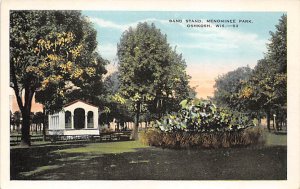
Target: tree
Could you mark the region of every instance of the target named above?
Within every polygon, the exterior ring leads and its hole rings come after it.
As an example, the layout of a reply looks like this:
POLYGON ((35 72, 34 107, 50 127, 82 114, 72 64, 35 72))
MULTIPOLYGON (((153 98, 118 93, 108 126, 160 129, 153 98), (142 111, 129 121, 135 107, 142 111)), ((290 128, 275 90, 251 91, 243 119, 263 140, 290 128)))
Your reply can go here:
POLYGON ((276 114, 280 120, 276 123, 284 121, 286 117, 287 95, 287 72, 286 74, 287 58, 286 31, 286 15, 283 15, 280 19, 275 32, 270 32, 271 37, 270 41, 267 45, 267 51, 264 58, 259 60, 252 72, 250 68, 240 68, 232 72, 230 72, 218 78, 215 85, 216 90, 215 92, 214 99, 218 105, 222 104, 232 109, 236 109, 240 111, 256 112, 256 115, 259 119, 265 114, 267 118, 267 126, 270 131, 270 122, 272 113, 276 114))
POLYGON ((186 64, 181 55, 176 53, 176 49, 174 50, 170 49, 169 54, 169 59, 168 57, 169 64, 161 67, 160 69, 162 74, 160 76, 160 81, 157 83, 155 96, 154 100, 149 102, 148 109, 152 114, 156 114, 158 119, 162 117, 164 113, 177 112, 180 108, 180 102, 185 99, 189 97, 190 98, 195 98, 195 93, 194 88, 189 87, 189 82, 190 76, 187 75, 186 71, 186 64))
POLYGON ((277 115, 276 117, 280 119, 281 123, 286 117, 287 95, 287 39, 286 26, 287 18, 284 14, 280 19, 275 32, 270 32, 271 37, 270 41, 267 45, 268 50, 263 59, 259 60, 252 73, 249 81, 245 83, 240 92, 240 98, 249 103, 250 104, 256 104, 257 107, 265 112, 267 117, 267 126, 270 131, 270 123, 272 112, 277 115))
POLYGON ((253 73, 251 74, 251 78, 245 83, 243 85, 240 91, 240 95, 239 97, 241 100, 249 110, 254 110, 261 111, 265 112, 267 119, 267 127, 270 131, 270 123, 272 112, 280 116, 277 117, 283 117, 279 114, 286 115, 286 102, 287 104, 286 95, 286 83, 287 79, 286 74, 278 73, 278 70, 274 67, 274 63, 273 63, 267 59, 261 59, 258 63, 254 69, 253 73))
POLYGON ((246 111, 248 107, 246 107, 239 97, 239 93, 242 87, 243 83, 247 82, 249 79, 252 72, 251 68, 247 66, 248 67, 240 67, 233 71, 231 71, 223 75, 218 77, 215 81, 215 85, 214 86, 215 90, 213 99, 218 106, 225 107, 235 111, 237 110, 240 111, 246 111))
MULTIPOLYGON (((12 115, 12 120, 10 120, 14 122, 12 123, 14 126, 15 127, 16 126, 18 132, 19 132, 19 128, 21 123, 22 117, 21 113, 19 112, 21 111, 15 111, 12 115)), ((13 130, 15 130, 14 128, 13 130)))
POLYGON ((78 57, 76 68, 79 68, 71 71, 78 71, 72 75, 78 77, 71 77, 66 81, 62 81, 63 93, 60 93, 57 89, 60 84, 54 83, 48 86, 45 90, 37 91, 36 97, 37 101, 45 105, 47 111, 56 111, 60 109, 62 104, 75 100, 79 98, 90 102, 94 104, 98 104, 101 102, 101 98, 99 98, 103 93, 103 87, 102 76, 107 72, 104 66, 108 64, 108 61, 102 58, 96 51, 97 44, 96 35, 96 30, 92 27, 91 23, 81 16, 78 12, 74 12, 76 17, 70 19, 68 14, 60 16, 60 22, 64 23, 63 27, 63 31, 68 29, 73 33, 79 33, 75 40, 80 40, 81 50, 81 56, 78 57), (66 20, 65 22, 62 20, 66 20))
POLYGON ((177 55, 176 51, 171 48, 167 41, 167 37, 161 33, 159 29, 156 28, 154 24, 139 23, 136 28, 130 28, 124 32, 117 47, 118 51, 117 53, 119 60, 120 95, 126 99, 130 103, 135 116, 135 122, 133 138, 137 140, 139 121, 141 112, 148 110, 150 104, 155 105, 156 103, 156 109, 169 106, 166 102, 172 102, 173 99, 184 98, 188 95, 188 77, 185 70, 186 65, 181 55, 177 55), (181 94, 178 92, 184 92, 181 94))
POLYGON ((105 78, 104 82, 105 96, 106 96, 104 105, 105 107, 103 110, 101 123, 102 122, 108 124, 115 118, 122 126, 124 122, 131 121, 131 113, 129 110, 128 104, 125 103, 125 101, 118 101, 120 100, 118 97, 118 93, 120 89, 119 72, 117 71, 111 74, 105 78))
POLYGON ((34 113, 32 121, 32 123, 34 123, 36 127, 36 133, 38 129, 38 127, 41 132, 41 126, 44 122, 45 116, 43 113, 44 112, 37 112, 35 113, 34 113))
POLYGON ((47 111, 52 112, 60 110, 66 99, 66 95, 70 89, 83 87, 92 80, 101 78, 101 73, 105 73, 104 63, 100 57, 95 51, 97 45, 96 38, 96 31, 92 29, 91 24, 83 17, 79 11, 11 11, 10 17, 10 86, 14 89, 18 104, 23 118, 22 123, 22 132, 21 145, 30 145, 29 129, 30 125, 30 116, 32 99, 37 91, 42 99, 37 95, 39 101, 43 103, 47 111))

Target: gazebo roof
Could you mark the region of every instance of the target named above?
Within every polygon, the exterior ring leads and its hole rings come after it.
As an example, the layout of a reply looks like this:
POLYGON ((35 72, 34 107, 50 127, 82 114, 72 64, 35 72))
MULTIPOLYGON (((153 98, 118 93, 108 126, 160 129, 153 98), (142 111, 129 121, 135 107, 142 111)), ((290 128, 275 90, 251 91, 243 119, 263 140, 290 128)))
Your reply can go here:
POLYGON ((98 106, 92 104, 84 101, 82 100, 78 100, 80 99, 73 101, 64 105, 63 107, 67 107, 78 102, 81 102, 91 106, 97 107, 98 109, 98 106))

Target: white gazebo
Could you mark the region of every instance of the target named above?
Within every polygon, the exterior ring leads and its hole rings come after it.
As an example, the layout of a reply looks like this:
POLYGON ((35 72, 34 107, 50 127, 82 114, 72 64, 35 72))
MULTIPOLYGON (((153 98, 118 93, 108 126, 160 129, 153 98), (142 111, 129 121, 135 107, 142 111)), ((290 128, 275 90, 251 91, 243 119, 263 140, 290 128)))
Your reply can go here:
POLYGON ((98 107, 96 106, 80 100, 76 100, 68 104, 66 104, 60 112, 52 114, 48 116, 49 126, 49 135, 99 135, 98 120, 98 107))

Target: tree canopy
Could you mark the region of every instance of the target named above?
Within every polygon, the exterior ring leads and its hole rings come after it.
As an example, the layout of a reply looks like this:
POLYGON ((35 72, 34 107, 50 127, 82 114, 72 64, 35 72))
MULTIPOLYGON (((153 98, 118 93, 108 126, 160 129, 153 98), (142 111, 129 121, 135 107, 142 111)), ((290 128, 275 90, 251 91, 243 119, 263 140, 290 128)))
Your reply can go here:
MULTIPOLYGON (((247 72, 237 74, 238 70, 242 70, 244 68, 240 68, 223 76, 219 77, 216 81, 216 86, 215 99, 219 102, 225 103, 225 104, 233 109, 239 109, 241 108, 247 111, 260 113, 262 112, 266 115, 268 128, 270 129, 270 124, 271 114, 276 114, 278 119, 282 122, 286 119, 287 103, 287 28, 287 18, 284 14, 279 20, 279 22, 276 26, 276 31, 274 32, 270 31, 271 37, 267 46, 267 51, 263 59, 259 60, 252 71, 249 67, 247 72), (235 75, 239 76, 234 79, 231 76, 235 75)), ((259 115, 260 118, 263 115, 259 115)))
POLYGON ((248 81, 252 72, 251 68, 247 66, 248 67, 240 67, 233 71, 231 71, 225 74, 220 76, 215 80, 215 84, 214 86, 215 90, 214 95, 214 100, 218 106, 224 107, 237 110, 245 110, 246 108, 241 100, 240 101, 239 94, 240 90, 243 84, 244 83, 248 81))
POLYGON ((270 32, 271 37, 270 41, 267 45, 267 51, 264 58, 258 62, 254 69, 249 82, 245 84, 241 91, 241 98, 242 98, 253 103, 259 104, 259 108, 263 110, 266 114, 268 119, 268 127, 270 130, 270 119, 271 113, 276 114, 278 119, 285 119, 286 115, 287 99, 287 18, 285 14, 279 19, 279 23, 276 27, 276 32, 270 32))
MULTIPOLYGON (((124 32, 118 45, 118 51, 117 53, 119 60, 120 95, 131 102, 136 117, 135 126, 135 130, 137 130, 141 111, 151 111, 154 113, 163 113, 160 111, 171 111, 166 109, 171 101, 178 100, 178 102, 189 95, 188 81, 189 77, 186 73, 186 64, 181 55, 178 55, 175 50, 171 48, 167 41, 166 35, 163 35, 160 30, 156 28, 154 24, 149 25, 148 23, 139 23, 136 28, 130 28, 124 32)), ((135 138, 137 137, 137 133, 135 131, 135 138)))
POLYGON ((119 72, 117 71, 111 74, 105 78, 104 83, 105 94, 104 107, 101 115, 101 119, 100 122, 108 124, 115 118, 118 122, 123 123, 125 122, 132 121, 132 115, 127 104, 126 103, 122 97, 121 99, 119 95, 120 89, 119 72))
MULTIPOLYGON (((75 89, 79 89, 83 90, 93 88, 92 85, 101 85, 101 78, 102 74, 106 73, 105 67, 106 61, 101 58, 95 51, 97 45, 96 36, 96 32, 89 21, 82 16, 80 11, 11 11, 10 17, 10 86, 14 89, 19 107, 21 111, 23 119, 22 128, 22 144, 30 145, 29 132, 29 124, 32 98, 36 92, 38 101, 43 103, 46 109, 51 112, 60 110, 67 99, 66 94, 70 93, 75 89), (22 98, 24 95, 24 103, 22 98)), ((89 94, 94 95, 92 89, 89 94)), ((95 93, 100 92, 95 89, 95 93)))

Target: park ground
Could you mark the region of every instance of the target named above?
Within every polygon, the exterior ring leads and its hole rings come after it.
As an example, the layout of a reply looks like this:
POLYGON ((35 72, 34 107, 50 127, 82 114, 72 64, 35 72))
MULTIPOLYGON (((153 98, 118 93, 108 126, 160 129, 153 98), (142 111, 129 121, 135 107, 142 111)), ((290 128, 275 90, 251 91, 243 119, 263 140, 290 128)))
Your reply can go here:
POLYGON ((81 143, 76 142, 62 143, 35 143, 29 148, 21 148, 17 146, 12 146, 10 156, 11 176, 11 180, 287 180, 287 135, 277 135, 265 132, 266 143, 262 145, 236 148, 176 150, 145 146, 137 141, 90 143, 91 142, 81 143))

